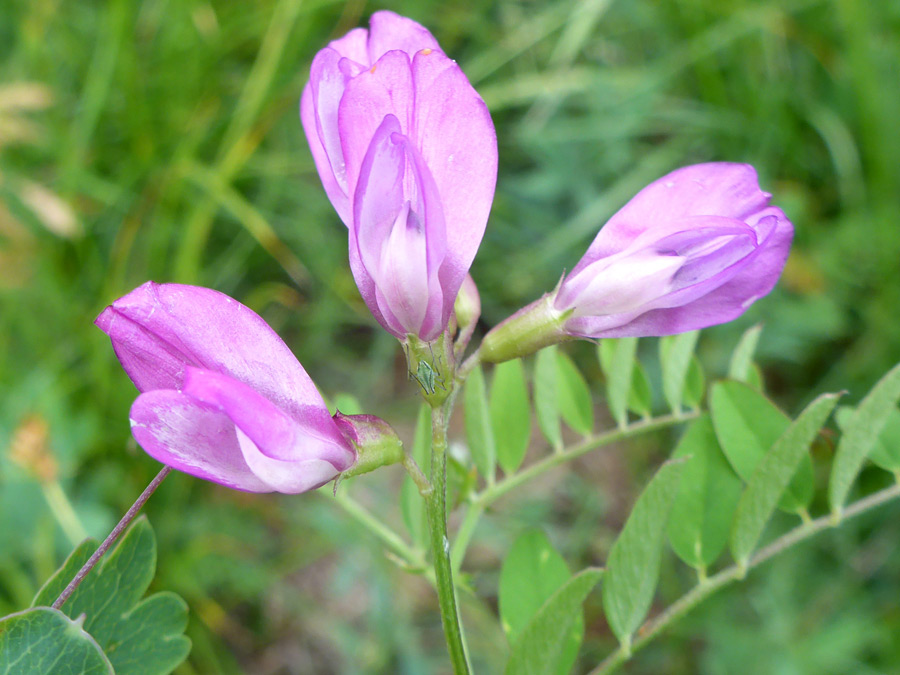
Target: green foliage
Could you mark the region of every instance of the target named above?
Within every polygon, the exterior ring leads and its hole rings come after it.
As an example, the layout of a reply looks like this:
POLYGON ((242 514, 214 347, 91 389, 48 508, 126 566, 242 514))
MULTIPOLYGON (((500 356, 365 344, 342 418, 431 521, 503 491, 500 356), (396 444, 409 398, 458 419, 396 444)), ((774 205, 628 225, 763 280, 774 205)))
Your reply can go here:
MULTIPOLYGON (((895 409, 889 411, 884 427, 875 439, 873 447, 869 453, 868 457, 873 463, 882 468, 900 474, 900 410, 895 409)), ((847 406, 840 406, 837 410, 835 416, 838 426, 845 434, 854 417, 855 410, 847 406)))
MULTIPOLYGON (((779 437, 783 434, 790 424, 790 419, 761 394, 742 382, 723 381, 715 384, 711 390, 710 403, 713 424, 721 447, 736 473, 746 482, 750 481, 759 463, 779 437)), ((813 470, 811 458, 807 455, 801 458, 796 474, 779 502, 779 508, 792 513, 804 512, 813 497, 813 470)))
POLYGON ((834 463, 829 484, 829 502, 833 512, 839 514, 852 484, 860 470, 864 461, 875 446, 879 436, 889 421, 891 414, 896 412, 897 403, 900 398, 900 363, 881 379, 860 403, 852 417, 847 422, 844 433, 835 452, 834 463))
POLYGON ((90 634, 84 630, 80 620, 72 620, 58 610, 47 607, 39 607, 14 614, 0 619, 0 674, 7 675, 50 673, 57 675, 112 675, 116 672, 100 647, 90 634))
POLYGON ((496 446, 497 462, 506 473, 512 473, 521 465, 528 447, 531 434, 530 413, 528 394, 523 364, 520 358, 498 364, 495 368, 489 399, 490 415, 496 446))
POLYGON ((637 349, 637 338, 623 338, 614 340, 601 340, 597 350, 606 379, 607 402, 613 417, 621 429, 627 424, 628 418, 629 399, 633 387, 635 364, 637 349))
MULTIPOLYGON (((85 615, 83 626, 105 652, 117 675, 166 675, 188 656, 191 641, 183 635, 187 620, 187 605, 176 594, 165 591, 143 598, 156 570, 156 539, 147 519, 142 516, 133 522, 115 546, 85 578, 63 606, 63 612, 73 619, 85 615)), ((96 542, 89 539, 74 550, 62 567, 48 580, 35 597, 32 607, 50 606, 98 546, 96 542)))
POLYGON ((494 483, 497 458, 496 443, 488 403, 486 387, 482 369, 479 365, 470 373, 465 385, 464 394, 465 428, 466 438, 474 463, 480 474, 488 484, 494 483))
POLYGON ((741 482, 727 461, 716 438, 712 423, 708 415, 703 415, 688 427, 673 453, 673 458, 686 458, 679 487, 668 522, 668 537, 672 548, 683 561, 699 570, 703 571, 717 559, 727 543, 732 521, 741 493, 741 482))
POLYGON ((510 644, 515 645, 521 640, 525 630, 529 629, 528 643, 539 638, 547 651, 555 653, 555 658, 544 657, 544 666, 536 672, 558 673, 563 675, 570 672, 575 661, 584 636, 584 626, 583 615, 555 617, 564 621, 569 628, 547 636, 546 631, 559 629, 557 625, 543 623, 528 628, 544 605, 558 591, 569 582, 572 576, 563 558, 555 549, 542 531, 535 529, 524 532, 514 541, 501 567, 498 593, 500 618, 510 644))
POLYGON ((584 378, 570 357, 562 351, 557 351, 557 377, 556 384, 557 398, 560 412, 567 425, 575 431, 584 435, 588 435, 592 432, 594 423, 593 412, 593 407, 590 390, 584 378))
POLYGON ((561 650, 568 646, 566 636, 571 634, 572 626, 577 624, 582 614, 582 605, 603 574, 602 570, 589 568, 572 577, 553 595, 546 602, 523 629, 512 647, 510 658, 505 671, 506 675, 550 675, 561 672, 558 668, 561 650))
POLYGON ((809 447, 837 403, 839 394, 823 394, 813 401, 786 429, 756 466, 746 488, 739 501, 731 538, 731 553, 741 566, 745 566, 766 525, 802 460, 809 457, 809 447))
MULTIPOLYGON (((425 510, 425 503, 419 492, 418 488, 410 476, 406 474, 401 488, 400 503, 404 522, 415 544, 424 549, 427 545, 428 537, 427 520, 425 510)), ((426 476, 430 473, 431 451, 431 410, 427 404, 422 403, 419 408, 411 454, 413 458, 426 476)))
POLYGON ((659 576, 660 557, 666 524, 674 500, 677 493, 683 461, 669 461, 663 465, 639 497, 632 510, 608 557, 602 595, 606 616, 612 630, 621 643, 627 647, 650 607, 659 576))
MULTIPOLYGON (((533 399, 536 416, 539 427, 547 440, 556 451, 562 447, 562 438, 560 424, 560 394, 558 390, 566 388, 558 386, 557 380, 563 377, 562 371, 564 366, 559 362, 560 356, 555 345, 538 351, 535 359, 533 378, 534 382, 533 399)), ((588 411, 590 411, 590 396, 588 392, 588 411)), ((570 403, 566 408, 574 409, 574 405, 570 403)))
POLYGON ((661 338, 659 344, 663 390, 666 401, 673 413, 677 414, 681 413, 681 408, 693 355, 699 335, 699 331, 694 331, 674 336, 661 338))

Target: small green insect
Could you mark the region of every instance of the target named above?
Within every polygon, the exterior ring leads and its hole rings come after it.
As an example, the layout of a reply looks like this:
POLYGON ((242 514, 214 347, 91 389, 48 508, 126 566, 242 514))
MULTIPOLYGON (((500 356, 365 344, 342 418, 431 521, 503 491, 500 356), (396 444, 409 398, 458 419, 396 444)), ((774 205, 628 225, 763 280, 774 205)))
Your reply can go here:
POLYGON ((433 395, 435 392, 437 383, 442 386, 442 380, 437 372, 432 368, 431 364, 421 359, 418 363, 417 371, 414 377, 422 387, 426 394, 433 395))

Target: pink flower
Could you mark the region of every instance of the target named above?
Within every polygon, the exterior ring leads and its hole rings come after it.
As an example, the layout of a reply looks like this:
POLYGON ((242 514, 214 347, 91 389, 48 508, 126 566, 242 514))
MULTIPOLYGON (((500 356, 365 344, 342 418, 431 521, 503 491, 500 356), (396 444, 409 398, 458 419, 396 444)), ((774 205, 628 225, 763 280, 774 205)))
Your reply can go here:
POLYGON ((329 45, 315 57, 301 103, 301 119, 325 190, 342 220, 348 226, 351 269, 363 297, 376 319, 400 340, 411 334, 427 341, 436 339, 447 326, 455 298, 480 245, 494 193, 497 167, 496 137, 488 110, 455 62, 446 57, 428 31, 410 20, 386 11, 372 15, 371 30, 357 29, 329 45))
POLYGON ((130 419, 133 436, 146 452, 154 458, 186 473, 244 491, 298 493, 319 487, 355 465, 358 453, 331 415, 308 375, 281 339, 256 313, 224 294, 201 287, 147 282, 105 309, 94 323, 109 335, 120 362, 141 393, 131 408, 130 419))
POLYGON ((747 164, 711 163, 683 167, 651 183, 616 213, 601 230, 583 257, 554 291, 503 322, 486 336, 482 351, 485 360, 505 360, 572 337, 591 338, 669 335, 727 322, 741 315, 751 304, 771 291, 785 265, 793 235, 793 227, 780 208, 769 206, 770 194, 760 190, 755 170, 747 164))

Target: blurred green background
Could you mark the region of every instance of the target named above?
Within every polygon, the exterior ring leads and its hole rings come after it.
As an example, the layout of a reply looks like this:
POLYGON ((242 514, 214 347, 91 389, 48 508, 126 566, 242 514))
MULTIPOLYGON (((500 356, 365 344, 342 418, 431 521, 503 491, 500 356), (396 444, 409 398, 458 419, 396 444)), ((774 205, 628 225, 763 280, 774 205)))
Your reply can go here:
MULTIPOLYGON (((736 323, 704 331, 699 348, 707 370, 719 375, 739 333, 755 322, 766 322, 759 350, 769 390, 792 413, 819 392, 845 388, 856 401, 900 355, 900 0, 605 0, 342 3, 326 1, 10 0, 0 4, 0 613, 24 607, 84 530, 101 538, 159 468, 130 439, 126 413, 136 393, 92 320, 106 304, 148 279, 203 284, 231 294, 262 314, 283 336, 327 396, 348 392, 410 437, 417 401, 396 342, 376 325, 361 302, 346 263, 346 234, 320 186, 297 115, 298 102, 314 52, 382 8, 392 9, 424 23, 468 74, 491 108, 500 141, 500 175, 492 217, 472 273, 481 290, 486 327, 552 287, 564 268, 573 266, 602 223, 645 183, 682 164, 713 160, 749 161, 797 227, 795 245, 780 287, 736 323), (35 475, 9 459, 14 442, 53 453, 35 475), (54 518, 47 480, 55 474, 74 506, 76 516, 54 518)), ((371 536, 318 495, 253 498, 173 474, 146 508, 160 540, 160 569, 155 585, 181 593, 190 604, 194 651, 181 673, 431 673, 446 664, 435 599, 424 581, 398 570, 371 536)), ((900 669, 900 509, 894 504, 792 552, 706 604, 627 666, 632 673, 884 673, 900 669)), ((541 523, 573 567, 601 562, 637 491, 674 442, 662 435, 552 476, 527 498, 507 499, 480 527, 468 564, 484 603, 464 609, 473 650, 487 673, 499 667, 490 615, 502 554, 522 528, 541 523)), ((399 470, 387 470, 353 487, 361 500, 396 524, 399 470)), ((588 605, 583 671, 614 645, 598 607, 588 605)), ((666 559, 660 597, 671 602, 686 587, 687 568, 666 559)), ((602 387, 589 345, 572 349, 599 395, 602 387)))

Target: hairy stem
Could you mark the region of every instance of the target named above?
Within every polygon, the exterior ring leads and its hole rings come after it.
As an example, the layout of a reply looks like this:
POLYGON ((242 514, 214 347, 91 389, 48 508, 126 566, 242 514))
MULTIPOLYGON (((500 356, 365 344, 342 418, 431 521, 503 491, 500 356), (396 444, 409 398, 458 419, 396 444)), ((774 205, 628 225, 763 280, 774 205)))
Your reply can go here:
POLYGON ((77 573, 70 583, 66 587, 52 605, 53 609, 59 609, 69 598, 83 580, 136 516, 142 507, 169 473, 173 470, 169 466, 165 466, 148 485, 107 537, 77 573))
POLYGON ((457 675, 470 673, 465 651, 459 617, 452 572, 447 525, 446 500, 446 475, 447 423, 444 407, 435 407, 432 412, 432 475, 431 479, 432 491, 426 500, 426 510, 428 519, 437 592, 443 627, 454 673, 457 675))
MULTIPOLYGON (((736 565, 731 566, 710 577, 693 588, 656 617, 646 622, 639 630, 628 651, 621 646, 589 673, 589 675, 602 675, 613 672, 626 662, 634 652, 643 647, 671 624, 685 615, 701 602, 719 589, 735 581, 742 579, 746 571, 759 565, 786 550, 835 525, 830 513, 816 519, 805 522, 783 535, 754 554, 743 569, 736 565)), ((900 485, 892 485, 852 504, 843 511, 843 520, 859 515, 900 497, 900 485)))

